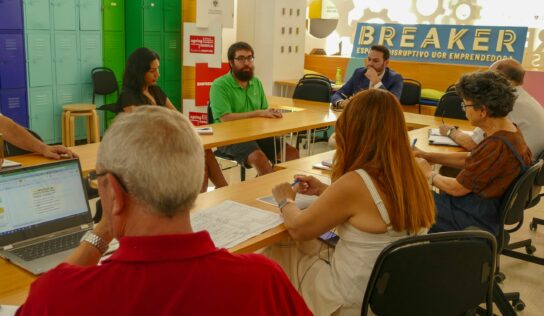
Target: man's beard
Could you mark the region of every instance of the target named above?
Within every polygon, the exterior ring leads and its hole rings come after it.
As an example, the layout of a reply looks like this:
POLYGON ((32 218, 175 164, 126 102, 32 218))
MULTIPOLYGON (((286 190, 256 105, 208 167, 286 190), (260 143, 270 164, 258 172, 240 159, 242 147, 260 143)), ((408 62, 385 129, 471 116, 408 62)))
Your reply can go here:
POLYGON ((246 82, 252 79, 254 75, 253 70, 252 68, 251 68, 248 67, 237 70, 233 70, 233 72, 235 76, 238 80, 246 82), (249 71, 246 70, 249 69, 249 71))

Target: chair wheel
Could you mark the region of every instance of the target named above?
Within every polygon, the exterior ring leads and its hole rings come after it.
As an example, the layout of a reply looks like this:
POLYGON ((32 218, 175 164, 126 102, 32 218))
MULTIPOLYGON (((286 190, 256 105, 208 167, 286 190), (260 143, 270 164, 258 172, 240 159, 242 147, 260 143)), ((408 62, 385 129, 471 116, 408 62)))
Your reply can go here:
POLYGON ((536 247, 532 245, 528 246, 525 247, 526 251, 527 254, 531 255, 536 251, 536 247))
POLYGON ((516 311, 520 311, 524 310, 525 306, 526 306, 524 302, 520 299, 518 300, 516 300, 512 301, 512 305, 516 311))
POLYGON ((534 220, 530 223, 529 227, 531 231, 536 231, 537 229, 537 224, 534 220))
POLYGON ((504 273, 500 272, 498 272, 495 276, 495 282, 498 283, 502 283, 505 279, 506 278, 504 273))

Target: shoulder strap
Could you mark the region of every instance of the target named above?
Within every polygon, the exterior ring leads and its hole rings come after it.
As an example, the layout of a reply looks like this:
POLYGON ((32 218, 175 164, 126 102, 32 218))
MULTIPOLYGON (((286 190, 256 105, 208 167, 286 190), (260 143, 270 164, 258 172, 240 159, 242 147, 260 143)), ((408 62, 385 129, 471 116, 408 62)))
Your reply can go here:
POLYGON ((504 143, 508 146, 520 164, 520 165, 521 172, 525 172, 530 168, 525 163, 521 157, 521 156, 517 150, 511 143, 508 139, 502 136, 497 135, 493 135, 488 138, 493 138, 501 140, 504 143))
POLYGON ((361 176, 367 187, 370 193, 373 200, 379 211, 382 218, 386 224, 386 225, 390 226, 390 219, 386 208, 377 190, 372 181, 372 180, 366 171, 362 169, 359 169, 355 171, 361 176))

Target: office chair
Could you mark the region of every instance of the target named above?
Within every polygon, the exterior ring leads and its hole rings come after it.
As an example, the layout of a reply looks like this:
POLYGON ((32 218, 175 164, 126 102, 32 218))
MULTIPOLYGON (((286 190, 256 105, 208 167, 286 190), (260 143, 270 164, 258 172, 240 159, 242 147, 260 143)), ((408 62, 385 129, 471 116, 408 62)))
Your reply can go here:
MULTIPOLYGON (((520 247, 517 243, 509 244, 510 234, 518 230, 523 225, 523 220, 524 212, 531 198, 531 193, 535 180, 543 165, 543 161, 539 160, 517 178, 507 191, 502 199, 501 206, 499 211, 500 217, 500 221, 499 232, 497 238, 497 249, 499 254, 534 262, 535 257, 515 251, 513 250, 520 247), (513 228, 507 228, 507 226, 512 227, 514 224, 513 228)), ((514 308, 519 311, 525 309, 525 303, 521 300, 519 291, 510 293, 504 293, 505 302, 511 301, 514 308)), ((501 282, 505 279, 505 275, 500 271, 500 258, 498 255, 496 267, 496 281, 501 282)), ((508 306, 500 306, 498 302, 497 305, 500 309, 508 309, 508 306)))
POLYGON ((493 315, 493 280, 496 258, 496 242, 493 235, 484 231, 457 231, 410 237, 399 240, 386 247, 378 257, 367 285, 362 305, 361 315, 367 316, 369 306, 375 314, 380 316, 397 315, 411 315, 424 316, 429 315, 454 316, 461 315, 468 311, 476 311, 481 303, 485 302, 487 315, 493 315))
MULTIPOLYGON (((31 153, 33 152, 22 149, 6 141, 4 141, 4 157, 8 157, 13 156, 27 154, 31 153)), ((27 128, 25 129, 33 136, 37 139, 43 142, 42 138, 35 132, 27 128)))
MULTIPOLYGON (((537 194, 536 190, 541 190, 544 185, 544 168, 542 168, 535 180, 535 184, 534 191, 532 195, 532 199, 527 207, 530 208, 536 206, 544 195, 544 193, 537 194)), ((532 231, 536 231, 539 225, 544 225, 544 219, 534 217, 529 226, 532 231)), ((544 160, 544 151, 538 155, 537 160, 544 160)))
MULTIPOLYGON (((93 90, 92 103, 95 104, 95 99, 96 95, 106 96, 116 92, 116 101, 119 96, 119 89, 117 81, 114 72, 110 69, 106 67, 97 67, 91 70, 91 74, 93 86, 93 90)), ((118 107, 117 101, 114 103, 104 104, 96 108, 99 110, 112 112, 113 114, 117 114, 123 110, 118 107)))
POLYGON ((402 105, 411 106, 418 106, 418 113, 421 113, 421 84, 419 81, 412 79, 404 79, 403 88, 401 93, 400 102, 402 105))
POLYGON ((455 87, 456 85, 457 84, 453 84, 449 85, 445 91, 446 92, 456 91, 455 87))
MULTIPOLYGON (((245 181, 246 175, 246 166, 243 165, 245 164, 239 164, 235 159, 235 158, 229 155, 218 150, 215 150, 214 153, 215 156, 232 162, 235 163, 234 167, 236 166, 240 166, 240 177, 241 181, 245 181)), ((215 124, 213 114, 211 107, 211 104, 208 104, 207 109, 207 120, 208 124, 215 124)))
MULTIPOLYGON (((321 102, 330 102, 330 98, 332 94, 332 89, 330 81, 327 77, 316 74, 306 74, 298 82, 293 94, 293 99, 297 99, 321 102)), ((328 134, 327 136, 328 127, 324 127, 311 130, 311 142, 322 141, 328 141, 328 134), (317 132, 323 132, 323 137, 316 140, 315 136, 317 132)), ((296 148, 298 151, 300 142, 304 137, 308 137, 306 131, 297 132, 296 141, 296 148)))
POLYGON ((444 94, 439 101, 439 102, 435 111, 434 116, 450 118, 458 119, 467 120, 465 113, 461 107, 462 99, 455 91, 451 91, 444 94))

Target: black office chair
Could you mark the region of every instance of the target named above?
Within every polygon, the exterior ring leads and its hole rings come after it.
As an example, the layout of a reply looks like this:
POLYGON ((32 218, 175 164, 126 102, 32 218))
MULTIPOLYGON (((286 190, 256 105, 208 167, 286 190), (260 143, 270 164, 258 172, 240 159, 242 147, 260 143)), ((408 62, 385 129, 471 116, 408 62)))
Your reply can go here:
MULTIPOLYGON (((241 181, 245 181, 246 175, 246 166, 243 165, 245 164, 239 164, 235 159, 235 158, 229 155, 218 150, 216 150, 215 152, 214 150, 214 155, 219 158, 231 161, 236 164, 233 167, 240 166, 240 177, 241 181)), ((210 104, 208 104, 207 109, 207 120, 208 124, 215 124, 212 110, 210 104)), ((226 168, 229 169, 231 168, 226 168)))
POLYGON ((476 311, 481 303, 485 302, 487 315, 493 315, 493 278, 496 259, 496 241, 492 234, 482 231, 461 231, 440 233, 405 238, 388 245, 378 257, 367 285, 360 315, 367 316, 369 306, 376 315, 413 315, 422 316, 429 315, 454 316, 461 315, 468 311, 476 311))
MULTIPOLYGON (((543 161, 540 160, 523 173, 516 180, 510 187, 503 197, 499 213, 500 215, 500 221, 499 232, 497 238, 497 245, 498 253, 504 255, 525 260, 532 261, 530 255, 514 251, 514 249, 521 247, 518 243, 509 244, 510 234, 518 230, 522 226, 523 222, 524 211, 531 199, 531 193, 535 180, 543 165, 543 161)), ((521 299, 519 292, 504 293, 505 302, 511 301, 514 308, 519 311, 524 310, 525 304, 521 299)), ((496 272, 496 281, 501 282, 505 279, 505 275, 500 271, 500 257, 497 257, 496 272)), ((509 306, 497 304, 500 309, 508 310, 509 306)))
POLYGON ((461 97, 454 91, 451 91, 444 94, 439 101, 436 109, 434 115, 440 117, 444 117, 458 119, 467 120, 465 113, 460 105, 463 101, 461 97))
POLYGON ((419 81, 412 79, 404 79, 403 88, 401 93, 400 102, 402 105, 411 106, 418 106, 418 113, 421 113, 421 84, 419 81))
MULTIPOLYGON (((93 91, 92 102, 94 105, 96 95, 100 95, 105 96, 115 93, 117 101, 119 94, 119 89, 117 81, 114 72, 110 69, 106 67, 97 67, 91 70, 91 74, 93 86, 93 91)), ((116 114, 122 111, 118 105, 116 101, 115 103, 103 104, 96 109, 104 111, 109 111, 116 114)))
MULTIPOLYGON (((330 102, 330 98, 332 94, 332 87, 329 79, 324 76, 316 74, 306 74, 298 82, 293 94, 293 99, 299 99, 311 101, 326 102, 330 102)), ((327 136, 328 127, 324 127, 311 130, 310 138, 311 142, 322 141, 328 141, 328 134, 327 136), (316 139, 315 135, 320 132, 323 133, 323 137, 316 139)), ((308 137, 306 131, 297 132, 296 141, 296 148, 298 151, 300 142, 304 137, 308 137)))
POLYGON ((447 94, 447 92, 456 91, 456 87, 455 89, 456 84, 452 84, 450 85, 449 85, 445 91, 447 94))
MULTIPOLYGON (((21 155, 31 153, 33 152, 22 149, 6 141, 4 141, 4 157, 7 157, 21 155)), ((43 142, 42 138, 35 132, 27 128, 26 129, 27 131, 37 139, 43 142)))
MULTIPOLYGON (((544 195, 544 193, 537 194, 537 190, 541 190, 544 185, 544 168, 542 168, 535 180, 534 192, 533 192, 531 200, 527 208, 531 208, 535 206, 539 203, 541 199, 544 195)), ((539 224, 540 225, 544 225, 544 219, 534 217, 529 226, 532 231, 536 231, 539 224)), ((537 160, 544 159, 544 151, 538 155, 537 160)))

